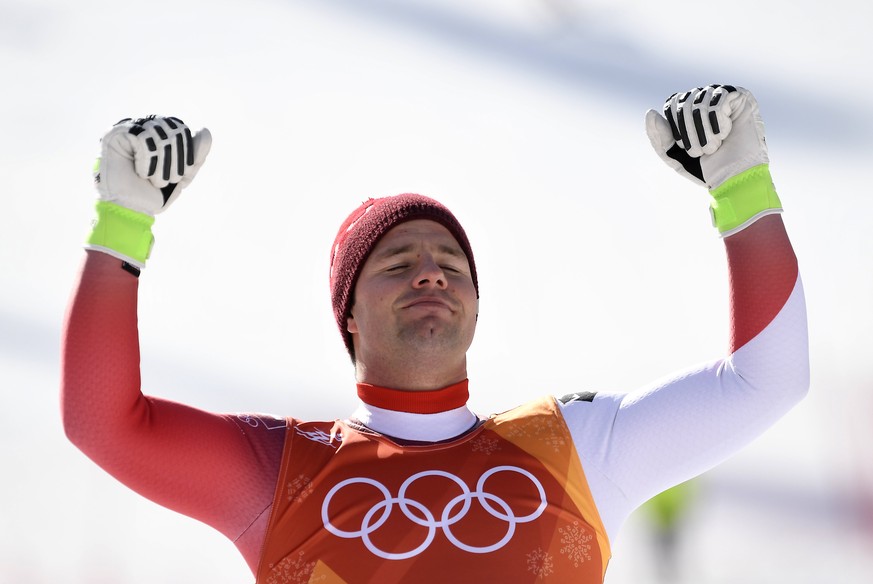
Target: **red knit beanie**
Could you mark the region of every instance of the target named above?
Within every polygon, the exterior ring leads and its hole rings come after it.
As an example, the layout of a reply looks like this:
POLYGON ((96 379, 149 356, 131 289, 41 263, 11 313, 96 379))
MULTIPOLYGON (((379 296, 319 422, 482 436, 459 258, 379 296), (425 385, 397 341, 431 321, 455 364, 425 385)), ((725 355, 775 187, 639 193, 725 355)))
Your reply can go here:
POLYGON ((362 267, 375 245, 390 229, 403 222, 420 219, 432 220, 446 227, 458 243, 465 254, 469 263, 473 283, 478 295, 478 280, 472 251, 467 237, 461 225, 450 211, 436 200, 416 194, 403 194, 383 198, 369 199, 351 213, 341 226, 335 239, 331 255, 330 272, 330 284, 332 301, 335 318, 351 358, 355 359, 351 333, 347 329, 347 320, 351 313, 352 295, 362 267))

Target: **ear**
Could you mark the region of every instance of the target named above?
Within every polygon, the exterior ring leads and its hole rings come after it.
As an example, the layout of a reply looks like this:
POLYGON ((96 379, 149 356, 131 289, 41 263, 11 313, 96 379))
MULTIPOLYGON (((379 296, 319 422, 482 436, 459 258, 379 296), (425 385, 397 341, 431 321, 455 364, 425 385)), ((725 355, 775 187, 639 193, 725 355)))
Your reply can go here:
POLYGON ((347 331, 352 334, 357 334, 359 331, 355 320, 353 316, 349 316, 347 319, 347 331))

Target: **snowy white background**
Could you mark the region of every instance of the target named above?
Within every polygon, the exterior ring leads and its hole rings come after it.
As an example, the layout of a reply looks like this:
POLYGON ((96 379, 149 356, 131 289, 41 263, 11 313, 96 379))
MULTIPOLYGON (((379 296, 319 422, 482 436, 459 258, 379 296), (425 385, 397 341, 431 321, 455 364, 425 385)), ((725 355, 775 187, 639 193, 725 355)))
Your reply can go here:
MULTIPOLYGON (((214 149, 194 184, 155 227, 157 245, 139 286, 145 391, 213 410, 267 412, 315 419, 345 415, 353 405, 353 374, 332 319, 327 288, 327 256, 336 228, 348 212, 366 197, 410 191, 436 196, 454 210, 470 234, 480 272, 482 303, 479 329, 469 360, 474 409, 497 412, 539 395, 582 389, 629 390, 676 369, 721 355, 727 343, 726 274, 722 246, 709 224, 706 193, 669 170, 649 148, 642 115, 672 92, 711 82, 737 83, 755 91, 766 123, 773 171, 804 278, 809 303, 813 385, 809 398, 755 444, 704 477, 682 541, 683 569, 687 582, 870 582, 873 578, 873 429, 873 309, 873 239, 870 235, 871 25, 870 11, 849 0, 706 3, 688 0, 659 3, 634 0, 155 0, 146 4, 92 0, 0 0, 0 189, 0 473, 0 583, 251 583, 252 577, 230 542, 209 528, 143 500, 90 463, 63 438, 57 403, 59 331, 92 210, 91 168, 101 133, 119 118, 164 112, 213 131, 214 149)), ((641 515, 631 520, 615 546, 608 584, 653 582, 651 536, 641 515)))

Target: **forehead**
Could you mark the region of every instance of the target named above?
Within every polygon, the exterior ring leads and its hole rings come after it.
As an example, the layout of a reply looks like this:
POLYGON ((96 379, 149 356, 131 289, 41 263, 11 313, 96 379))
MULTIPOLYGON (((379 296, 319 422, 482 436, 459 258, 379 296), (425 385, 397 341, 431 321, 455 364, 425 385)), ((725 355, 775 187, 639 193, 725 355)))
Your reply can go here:
POLYGON ((461 247, 448 229, 441 224, 431 220, 419 219, 405 222, 398 225, 389 230, 379 241, 373 250, 373 255, 377 255, 382 252, 400 245, 406 245, 418 242, 435 244, 444 247, 450 247, 461 251, 461 247))

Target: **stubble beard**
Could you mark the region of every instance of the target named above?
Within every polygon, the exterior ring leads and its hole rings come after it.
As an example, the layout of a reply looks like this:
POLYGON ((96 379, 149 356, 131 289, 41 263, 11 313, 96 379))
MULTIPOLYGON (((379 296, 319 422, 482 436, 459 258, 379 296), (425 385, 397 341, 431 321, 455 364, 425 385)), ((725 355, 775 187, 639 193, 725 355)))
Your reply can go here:
POLYGON ((459 322, 448 322, 435 318, 426 318, 414 322, 408 323, 400 327, 397 334, 397 338, 400 351, 410 356, 419 356, 426 355, 437 356, 442 353, 455 351, 465 353, 470 343, 459 322))

